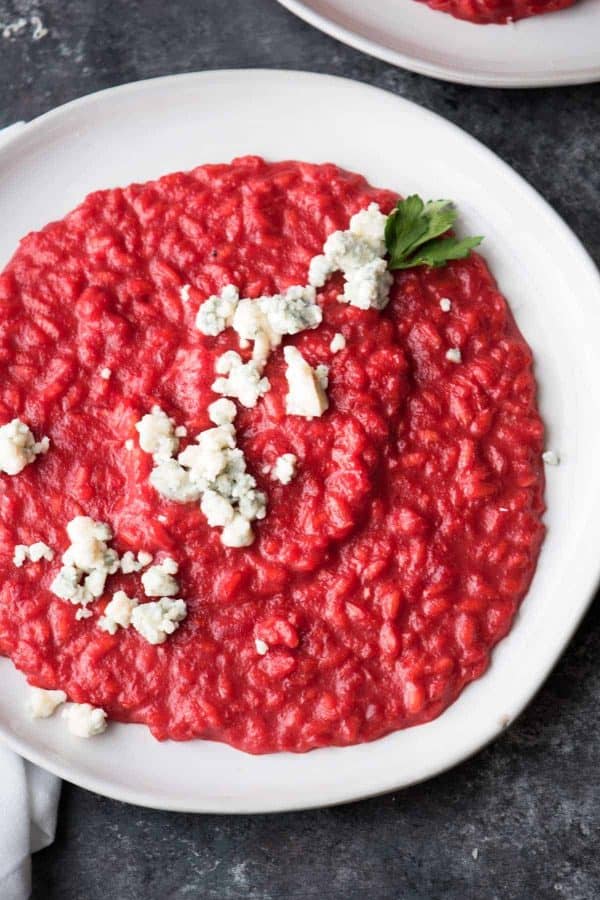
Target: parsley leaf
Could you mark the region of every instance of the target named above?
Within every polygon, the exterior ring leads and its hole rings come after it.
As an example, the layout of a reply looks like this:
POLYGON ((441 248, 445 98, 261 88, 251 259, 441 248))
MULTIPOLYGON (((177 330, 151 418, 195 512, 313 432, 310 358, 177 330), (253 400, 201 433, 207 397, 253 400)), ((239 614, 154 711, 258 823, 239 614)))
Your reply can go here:
POLYGON ((437 267, 444 265, 448 261, 466 258, 472 249, 478 246, 484 238, 480 237, 472 237, 459 240, 453 237, 435 239, 423 245, 417 253, 389 268, 400 269, 405 269, 422 265, 437 267))
POLYGON ((472 249, 481 243, 483 237, 472 237, 459 240, 451 236, 443 237, 456 221, 457 213, 452 203, 446 200, 424 202, 418 195, 413 195, 399 202, 388 218, 385 230, 385 240, 389 255, 389 270, 404 269, 422 265, 438 267, 453 259, 461 259, 467 257, 472 249))
MULTIPOLYGON (((420 197, 413 195, 397 205, 396 209, 389 216, 386 223, 385 234, 386 245, 390 256, 390 263, 396 260, 400 261, 410 248, 426 234, 428 227, 427 220, 423 214, 424 204, 420 197)), ((394 267, 391 263, 390 268, 394 267)))

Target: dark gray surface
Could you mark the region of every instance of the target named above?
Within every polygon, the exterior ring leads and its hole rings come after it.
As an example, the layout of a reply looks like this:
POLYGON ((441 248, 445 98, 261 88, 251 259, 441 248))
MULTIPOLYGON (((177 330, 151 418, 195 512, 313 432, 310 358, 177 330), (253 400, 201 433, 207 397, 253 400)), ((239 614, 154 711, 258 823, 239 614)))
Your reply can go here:
MULTIPOLYGON (((596 606, 586 619, 562 662, 524 716, 491 747, 450 773, 402 793, 329 810, 253 818, 180 815, 147 811, 117 803, 65 785, 56 844, 34 858, 34 900, 139 900, 198 898, 271 900, 293 898, 398 898, 414 900, 501 898, 563 898, 585 900, 600 897, 599 808, 600 727, 598 723, 600 615, 596 606)), ((39 14, 50 33, 34 42, 30 21, 14 38, 0 38, 0 125, 32 117, 74 97, 122 82, 169 73, 210 68, 255 66, 297 68, 346 75, 406 96, 454 121, 488 145, 526 177, 557 208, 600 262, 599 199, 600 85, 538 91, 501 92, 443 84, 401 71, 348 49, 298 21, 271 0, 120 0, 44 0, 38 3, 0 0, 0 23, 39 14)))

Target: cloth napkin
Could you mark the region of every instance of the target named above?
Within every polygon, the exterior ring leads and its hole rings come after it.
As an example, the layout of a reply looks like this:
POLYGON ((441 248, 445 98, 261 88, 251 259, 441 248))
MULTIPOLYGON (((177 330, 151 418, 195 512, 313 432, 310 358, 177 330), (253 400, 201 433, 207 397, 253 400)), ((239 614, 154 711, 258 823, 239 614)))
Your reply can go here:
POLYGON ((60 779, 25 760, 0 743, 0 899, 5 900, 27 900, 31 892, 31 854, 51 844, 54 839, 58 803, 60 791, 60 779))
MULTIPOLYGON (((31 853, 48 846, 54 839, 60 783, 58 778, 26 761, 0 743, 0 900, 27 900, 31 892, 31 853)), ((18 123, 0 131, 0 148, 13 133, 23 127, 23 123, 18 123)))

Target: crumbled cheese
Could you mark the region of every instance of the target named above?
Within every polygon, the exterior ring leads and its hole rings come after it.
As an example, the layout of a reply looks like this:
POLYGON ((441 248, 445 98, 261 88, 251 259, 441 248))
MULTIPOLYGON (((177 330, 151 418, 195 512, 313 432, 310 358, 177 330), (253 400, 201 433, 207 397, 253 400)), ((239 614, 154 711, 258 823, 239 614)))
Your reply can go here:
POLYGON ((205 430, 196 436, 196 444, 190 444, 178 457, 179 464, 189 470, 189 474, 193 483, 203 489, 205 484, 215 479, 225 469, 228 459, 225 451, 236 447, 235 430, 233 424, 226 424, 205 430))
POLYGON ((457 364, 462 362, 462 356, 461 352, 459 348, 450 348, 445 355, 446 359, 451 362, 457 364))
POLYGON ((321 416, 328 407, 328 400, 317 373, 306 361, 300 352, 294 346, 286 346, 284 350, 284 357, 287 364, 286 377, 288 384, 288 393, 286 399, 286 410, 288 414, 302 416, 308 419, 321 416))
POLYGON ((330 350, 332 353, 336 353, 346 348, 346 340, 342 333, 336 333, 333 338, 330 344, 330 350))
POLYGON ((312 257, 309 267, 308 281, 311 286, 318 287, 322 287, 333 271, 331 264, 327 257, 323 254, 312 257))
POLYGON ((27 709, 31 718, 47 718, 51 716, 60 705, 66 702, 67 696, 65 692, 61 690, 47 690, 32 686, 27 703, 27 709))
POLYGON ((316 304, 316 291, 314 286, 307 286, 293 285, 281 294, 260 297, 256 302, 261 309, 272 332, 280 338, 285 335, 294 335, 304 330, 316 328, 322 321, 323 316, 321 308, 316 304))
POLYGON ((329 260, 334 271, 339 268, 344 274, 365 265, 380 257, 370 241, 366 241, 361 237, 349 231, 335 231, 328 237, 323 246, 323 252, 329 260))
POLYGON ((177 574, 179 567, 176 561, 169 557, 166 557, 160 564, 164 572, 170 575, 174 575, 177 574))
POLYGON ((443 312, 450 312, 452 305, 451 300, 447 298, 441 298, 439 302, 440 307, 443 312))
POLYGON ((213 490, 204 491, 201 502, 201 509, 207 520, 209 527, 222 527, 227 525, 233 520, 235 513, 232 503, 225 497, 213 490))
POLYGON ((188 302, 190 298, 190 294, 191 286, 190 284, 184 284, 180 289, 180 297, 183 302, 188 302))
POLYGON ((85 589, 95 598, 101 597, 104 592, 104 590, 108 573, 105 569, 95 569, 91 572, 90 572, 84 580, 85 589))
POLYGON ((127 439, 124 444, 125 448, 128 452, 133 450, 135 445, 133 439, 127 439))
POLYGON ((377 258, 359 267, 346 271, 346 281, 342 300, 360 309, 365 310, 372 308, 382 310, 387 305, 389 298, 389 291, 393 281, 393 276, 388 270, 386 260, 377 258))
POLYGON ((237 413, 236 405, 230 399, 222 398, 208 405, 208 414, 211 421, 218 426, 224 425, 232 423, 237 413))
POLYGON ((328 388, 329 380, 329 367, 324 364, 320 364, 315 367, 315 373, 320 385, 325 392, 328 388))
POLYGON ((379 257, 370 243, 348 231, 336 231, 329 235, 323 247, 324 255, 329 261, 331 272, 342 271, 344 275, 371 262, 379 257))
POLYGON ((152 485, 161 495, 178 502, 184 503, 198 500, 201 495, 201 489, 191 482, 189 473, 173 458, 162 462, 152 470, 149 480, 152 485))
POLYGON ((82 576, 80 571, 73 566, 63 566, 54 579, 50 587, 51 592, 61 599, 68 600, 75 605, 90 603, 93 599, 91 595, 80 582, 82 576))
MULTIPOLYGON (((217 479, 217 486, 220 491, 229 491, 230 495, 237 504, 241 516, 249 521, 264 519, 266 512, 266 498, 265 494, 257 490, 255 479, 247 473, 236 472, 236 465, 234 461, 233 470, 231 479, 227 473, 223 479, 217 479)), ((245 470, 245 463, 241 451, 233 451, 239 453, 245 470)))
POLYGON ((132 551, 126 551, 123 555, 120 561, 120 566, 121 570, 124 574, 128 574, 138 572, 152 561, 152 555, 143 551, 138 552, 137 559, 132 551))
POLYGON ((285 453, 277 458, 271 473, 271 477, 286 486, 292 480, 295 474, 297 461, 296 455, 291 453, 285 453))
POLYGON ((239 303, 232 321, 232 326, 240 338, 240 345, 249 346, 250 341, 254 341, 253 360, 257 366, 262 370, 272 346, 276 346, 281 339, 271 329, 268 318, 262 308, 259 300, 242 299, 239 303))
POLYGON ((33 434, 27 425, 17 418, 0 427, 0 471, 10 475, 15 475, 21 472, 26 466, 34 461, 37 455, 46 453, 49 448, 49 439, 45 436, 40 442, 36 442, 33 434))
POLYGON ((133 610, 131 618, 131 624, 148 642, 155 645, 163 643, 168 635, 172 634, 187 614, 186 603, 181 599, 171 599, 166 596, 157 601, 137 605, 133 610))
MULTIPOLYGON (((150 475, 150 482, 160 494, 174 501, 184 503, 201 499, 201 508, 211 527, 225 527, 222 542, 228 546, 246 546, 251 543, 254 537, 250 522, 264 518, 266 511, 266 496, 257 489, 256 481, 246 470, 246 463, 243 452, 236 446, 236 435, 234 427, 230 420, 197 434, 196 443, 189 445, 174 459, 159 461, 150 475)), ((226 399, 212 403, 209 412, 211 417, 219 421, 230 419, 236 413, 235 405, 226 399)), ((152 596, 168 595, 166 591, 158 590, 152 596)))
POLYGON ((549 465, 556 466, 560 464, 560 456, 556 451, 550 450, 546 451, 542 454, 542 459, 545 464, 549 465))
POLYGON ((259 398, 265 394, 270 388, 270 383, 268 379, 262 376, 262 366, 253 360, 244 363, 238 353, 234 351, 227 351, 216 362, 216 372, 221 376, 212 383, 212 390, 217 393, 238 399, 243 406, 250 408, 255 406, 259 398))
POLYGON ((378 205, 374 203, 353 216, 348 230, 332 232, 325 242, 322 255, 314 257, 309 268, 309 284, 320 288, 334 271, 341 271, 345 278, 344 292, 340 299, 362 309, 382 309, 387 305, 393 277, 388 270, 386 261, 385 226, 388 217, 381 213, 378 205))
POLYGON ((378 203, 371 203, 367 209, 359 211, 350 219, 349 231, 353 234, 361 238, 372 247, 378 255, 383 256, 387 251, 385 239, 385 232, 388 216, 381 212, 378 203))
POLYGON ((77 621, 92 617, 93 614, 91 610, 84 607, 80 607, 75 614, 75 618, 77 621))
POLYGON ((322 310, 316 303, 316 291, 314 286, 302 286, 296 285, 287 289, 284 293, 260 297, 256 300, 244 299, 239 302, 232 323, 242 342, 254 341, 253 360, 262 371, 272 349, 280 345, 283 336, 296 334, 303 330, 316 328, 322 322, 322 310))
POLYGON ((235 351, 230 350, 224 353, 216 359, 215 366, 215 372, 220 375, 228 375, 232 368, 241 363, 242 360, 240 355, 235 351))
POLYGON ((230 423, 202 431, 196 438, 197 443, 189 445, 178 457, 177 463, 192 486, 202 495, 201 508, 211 527, 227 527, 223 541, 244 541, 238 544, 226 544, 230 546, 245 546, 253 541, 253 533, 248 523, 266 515, 266 496, 257 490, 255 479, 247 472, 244 454, 236 445, 235 429, 230 423), (242 529, 241 523, 235 519, 238 514, 248 522, 242 529))
POLYGON ((17 567, 22 567, 25 562, 29 557, 29 549, 27 545, 15 545, 13 556, 13 564, 17 567))
POLYGON ((268 644, 264 641, 256 637, 255 641, 255 645, 256 651, 259 655, 263 656, 268 652, 269 648, 268 644))
POLYGON ((137 561, 134 553, 130 551, 126 551, 121 558, 120 565, 121 570, 124 574, 128 574, 139 571, 141 569, 141 565, 137 561))
MULTIPOLYGON (((292 286, 283 293, 251 299, 238 299, 237 290, 232 315, 228 306, 224 314, 214 313, 214 308, 222 302, 220 298, 211 298, 202 305, 202 331, 207 334, 219 333, 230 324, 240 337, 240 346, 244 348, 254 341, 253 360, 260 375, 265 365, 270 351, 281 343, 282 335, 295 334, 307 328, 315 328, 322 321, 322 311, 316 303, 316 292, 313 286, 292 286), (206 321, 209 313, 216 316, 216 320, 206 321)), ((219 373, 227 374, 231 367, 219 373)))
POLYGON ((230 284, 224 287, 219 295, 213 295, 200 305, 196 318, 196 326, 203 334, 215 337, 231 325, 239 300, 239 293, 236 287, 230 284))
POLYGON ((105 367, 101 369, 100 373, 100 377, 105 380, 111 379, 110 378, 112 374, 112 370, 107 367, 105 367))
MULTIPOLYGON (((283 336, 295 334, 305 329, 317 327, 322 320, 322 310, 316 303, 316 292, 314 286, 292 286, 283 293, 251 299, 247 298, 240 299, 237 289, 230 285, 222 290, 221 296, 212 296, 201 305, 196 322, 198 328, 205 334, 215 336, 230 326, 238 333, 241 349, 253 344, 252 359, 245 362, 239 354, 231 350, 219 357, 215 366, 216 374, 220 376, 211 386, 214 391, 227 397, 237 398, 245 407, 253 407, 271 386, 263 374, 270 352, 280 344, 283 336)), ((225 420, 220 419, 215 424, 224 424, 225 420)), ((233 421, 233 414, 228 420, 233 421)))
POLYGON ((117 631, 119 627, 126 628, 130 625, 133 611, 138 605, 137 599, 129 597, 124 591, 117 591, 107 605, 104 611, 104 615, 98 620, 98 627, 102 630, 114 635, 117 631))
POLYGON ((39 541, 29 545, 29 559, 33 562, 37 562, 43 559, 51 562, 54 558, 54 552, 46 543, 39 541))
POLYGON ((249 520, 240 514, 235 514, 232 520, 223 529, 221 536, 221 541, 224 546, 235 548, 250 546, 253 542, 254 536, 249 520))
POLYGON ((171 458, 177 451, 179 447, 179 440, 175 432, 175 423, 159 406, 155 405, 149 414, 144 415, 135 427, 139 434, 139 443, 142 450, 153 455, 154 460, 158 462, 171 458))
POLYGON ((179 585, 177 581, 173 576, 178 573, 178 564, 172 559, 167 556, 162 562, 147 569, 141 577, 142 583, 146 596, 152 597, 156 596, 161 597, 167 597, 174 596, 179 590, 179 585))
POLYGON ((66 531, 72 543, 62 556, 63 565, 49 588, 55 595, 72 603, 85 606, 103 593, 107 576, 116 572, 119 566, 119 558, 117 552, 107 546, 113 535, 109 526, 85 516, 78 516, 68 523, 66 531))
POLYGON ((26 545, 16 545, 14 551, 13 562, 16 567, 21 567, 25 561, 29 560, 33 562, 37 562, 43 559, 50 561, 54 560, 54 551, 48 545, 43 542, 36 542, 28 546, 26 545))
POLYGON ((106 718, 106 714, 103 709, 94 707, 88 703, 74 703, 68 705, 63 714, 67 722, 68 729, 73 735, 83 738, 87 738, 98 735, 104 732, 107 726, 106 718))
POLYGON ((113 573, 118 567, 118 558, 116 552, 108 549, 107 542, 112 540, 113 534, 110 526, 105 523, 97 522, 86 516, 78 516, 71 520, 66 527, 67 534, 71 541, 71 545, 65 552, 62 558, 65 565, 72 565, 90 574, 93 570, 109 568, 113 573))

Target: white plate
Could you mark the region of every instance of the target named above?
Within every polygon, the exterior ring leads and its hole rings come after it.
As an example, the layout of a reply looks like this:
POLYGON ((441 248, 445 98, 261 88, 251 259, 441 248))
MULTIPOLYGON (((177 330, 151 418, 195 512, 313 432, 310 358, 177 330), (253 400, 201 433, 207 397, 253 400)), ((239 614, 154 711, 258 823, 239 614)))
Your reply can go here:
POLYGON ((281 4, 315 27, 364 52, 393 64, 433 77, 467 84, 494 87, 536 87, 582 83, 600 80, 600 0, 579 0, 573 7, 554 13, 534 17, 506 26, 477 25, 459 20, 411 0, 280 0, 281 4))
POLYGON ((600 282, 593 264, 572 233, 535 191, 482 145, 439 117, 395 96, 361 84, 316 74, 252 70, 209 72, 165 78, 112 89, 71 103, 17 130, 0 152, 0 266, 5 264, 22 234, 66 213, 92 189, 153 178, 167 172, 251 152, 275 159, 294 157, 315 162, 330 160, 365 174, 374 184, 430 196, 449 196, 459 203, 465 232, 486 235, 484 252, 514 308, 521 328, 535 351, 543 412, 549 427, 549 444, 562 452, 563 465, 548 471, 549 532, 532 587, 509 637, 496 650, 489 673, 475 683, 436 721, 357 747, 253 757, 213 742, 157 743, 143 726, 112 725, 104 735, 86 742, 69 736, 60 717, 31 723, 24 714, 25 683, 8 660, 0 660, 0 734, 18 752, 69 780, 109 796, 149 806, 191 811, 256 812, 331 804, 401 787, 435 774, 474 753, 522 710, 556 661, 588 605, 599 573, 600 507, 600 396, 595 387, 600 379, 600 282), (345 139, 349 120, 362 122, 350 141, 345 139))

